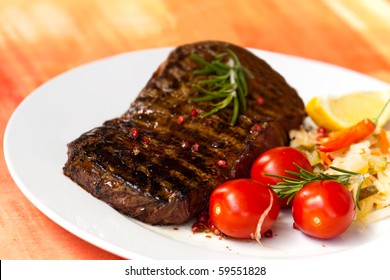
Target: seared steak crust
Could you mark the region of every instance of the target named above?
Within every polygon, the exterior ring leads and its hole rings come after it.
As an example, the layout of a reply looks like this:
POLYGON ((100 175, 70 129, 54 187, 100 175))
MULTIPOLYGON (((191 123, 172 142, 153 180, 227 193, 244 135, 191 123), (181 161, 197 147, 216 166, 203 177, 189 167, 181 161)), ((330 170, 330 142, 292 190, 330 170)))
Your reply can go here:
POLYGON ((283 77, 276 72, 265 62, 243 48, 228 43, 216 41, 206 41, 182 46, 172 51, 167 59, 156 71, 127 111, 120 117, 106 122, 101 126, 83 134, 79 138, 68 144, 68 160, 63 169, 65 174, 94 196, 106 202, 122 213, 150 224, 179 224, 187 221, 207 208, 209 196, 216 186, 230 179, 248 177, 251 165, 258 155, 270 148, 288 144, 288 130, 299 127, 305 115, 304 104, 294 89, 289 86, 283 77), (200 118, 201 114, 210 110, 210 104, 205 102, 192 103, 188 100, 203 95, 192 85, 204 77, 192 74, 194 70, 203 67, 191 59, 190 55, 195 53, 209 61, 227 49, 233 51, 243 65, 253 73, 254 79, 248 79, 248 109, 240 116, 235 127, 229 124, 232 110, 226 109, 204 119, 200 118))

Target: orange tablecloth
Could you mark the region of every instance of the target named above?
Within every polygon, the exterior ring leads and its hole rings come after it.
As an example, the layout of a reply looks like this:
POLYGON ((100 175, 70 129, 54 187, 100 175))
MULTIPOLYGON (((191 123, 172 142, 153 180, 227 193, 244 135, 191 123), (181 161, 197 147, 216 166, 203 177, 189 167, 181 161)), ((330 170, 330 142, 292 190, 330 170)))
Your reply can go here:
MULTIPOLYGON (((245 46, 305 57, 328 62, 356 70, 380 79, 390 82, 390 0, 322 0, 316 1, 294 0, 214 0, 115 0, 111 1, 49 0, 0 0, 0 136, 2 140, 7 121, 18 104, 34 89, 51 78, 67 70, 84 63, 123 52, 149 48, 169 46, 206 39, 219 39, 245 46)), ((0 259, 118 259, 118 257, 87 243, 63 229, 50 220, 32 205, 20 191, 9 174, 4 160, 3 145, 1 140, 0 145, 0 259)))

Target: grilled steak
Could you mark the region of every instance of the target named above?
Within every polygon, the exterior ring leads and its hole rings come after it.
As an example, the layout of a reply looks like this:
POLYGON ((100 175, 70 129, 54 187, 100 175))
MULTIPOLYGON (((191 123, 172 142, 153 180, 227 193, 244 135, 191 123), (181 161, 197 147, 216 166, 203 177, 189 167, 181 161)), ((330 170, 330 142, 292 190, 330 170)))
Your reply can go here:
POLYGON ((122 213, 150 224, 179 224, 187 221, 207 208, 210 194, 216 186, 230 179, 249 177, 251 164, 259 154, 270 148, 288 144, 288 131, 300 126, 305 115, 304 104, 294 89, 287 84, 284 78, 270 67, 267 63, 241 47, 224 42, 214 41, 205 41, 178 47, 172 51, 167 59, 156 71, 127 111, 120 117, 107 121, 101 126, 82 134, 79 138, 68 144, 68 160, 63 169, 65 174, 94 196, 104 201, 122 213), (216 55, 226 52, 227 48, 235 53, 242 65, 251 71, 255 78, 248 79, 248 107, 244 114, 240 115, 236 125, 230 126, 232 110, 228 108, 206 118, 200 118, 201 114, 210 110, 210 102, 191 103, 190 99, 204 95, 193 84, 206 77, 194 74, 194 70, 204 67, 189 57, 194 53, 208 61, 212 61, 216 55))

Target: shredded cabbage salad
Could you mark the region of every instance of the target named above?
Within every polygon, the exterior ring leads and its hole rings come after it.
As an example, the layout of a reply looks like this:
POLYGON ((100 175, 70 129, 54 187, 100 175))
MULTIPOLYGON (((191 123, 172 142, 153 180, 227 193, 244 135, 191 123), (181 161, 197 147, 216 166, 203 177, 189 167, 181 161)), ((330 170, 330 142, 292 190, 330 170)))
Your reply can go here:
POLYGON ((390 153, 389 147, 390 131, 383 128, 377 128, 375 132, 367 138, 344 149, 328 153, 323 153, 318 150, 318 140, 321 136, 321 132, 315 124, 308 117, 300 129, 290 131, 290 135, 291 141, 290 146, 305 152, 309 160, 314 167, 314 172, 321 172, 337 174, 337 171, 328 168, 332 166, 342 169, 359 173, 361 176, 355 180, 351 180, 350 185, 347 186, 357 202, 358 208, 355 223, 362 226, 372 223, 390 216, 390 184, 390 153))

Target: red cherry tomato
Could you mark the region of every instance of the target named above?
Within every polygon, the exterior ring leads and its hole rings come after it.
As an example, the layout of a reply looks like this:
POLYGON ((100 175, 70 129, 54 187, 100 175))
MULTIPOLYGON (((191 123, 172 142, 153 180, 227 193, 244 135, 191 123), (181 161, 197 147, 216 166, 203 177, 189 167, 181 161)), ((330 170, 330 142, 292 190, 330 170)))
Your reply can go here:
POLYGON ((268 231, 273 225, 277 219, 280 209, 278 197, 274 191, 266 185, 250 179, 236 179, 224 183, 218 186, 213 192, 210 197, 209 212, 211 222, 224 234, 236 238, 253 238, 268 231))
POLYGON ((304 233, 311 236, 323 239, 330 239, 338 236, 347 230, 354 219, 356 211, 355 204, 352 196, 345 186, 335 181, 325 180, 310 183, 304 186, 295 196, 292 206, 292 213, 295 225, 304 233))
MULTIPOLYGON (((295 172, 299 172, 299 170, 294 164, 294 163, 306 170, 312 172, 313 169, 309 161, 303 153, 295 148, 282 146, 283 147, 278 147, 268 150, 262 154, 257 158, 252 166, 251 171, 251 178, 255 180, 263 183, 269 185, 275 185, 279 182, 284 181, 280 178, 269 176, 263 174, 270 174, 289 177, 294 178, 298 178, 292 175, 285 172, 287 170, 295 172)), ((281 206, 285 208, 288 198, 281 200, 281 206)))

